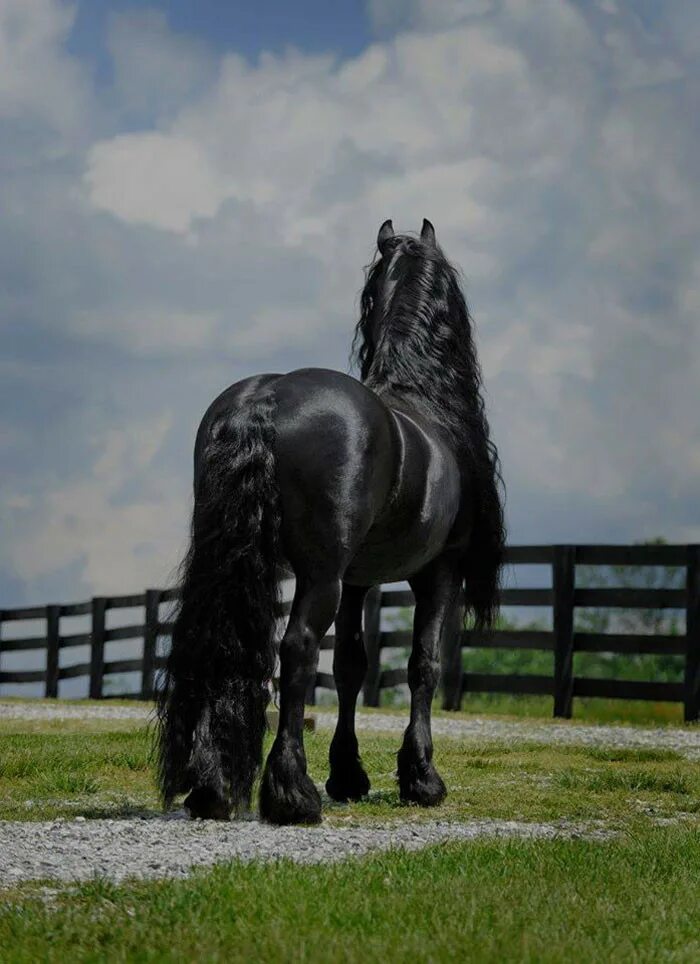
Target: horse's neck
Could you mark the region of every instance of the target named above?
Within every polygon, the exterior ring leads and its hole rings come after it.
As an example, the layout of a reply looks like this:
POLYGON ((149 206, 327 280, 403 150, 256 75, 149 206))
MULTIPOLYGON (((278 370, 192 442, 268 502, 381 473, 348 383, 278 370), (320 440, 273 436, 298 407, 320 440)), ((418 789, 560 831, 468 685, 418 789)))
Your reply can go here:
POLYGON ((452 451, 456 458, 460 461, 459 446, 455 444, 454 440, 445 425, 433 411, 431 407, 421 396, 406 392, 385 391, 373 389, 385 405, 393 414, 403 416, 412 422, 428 437, 438 439, 452 451))

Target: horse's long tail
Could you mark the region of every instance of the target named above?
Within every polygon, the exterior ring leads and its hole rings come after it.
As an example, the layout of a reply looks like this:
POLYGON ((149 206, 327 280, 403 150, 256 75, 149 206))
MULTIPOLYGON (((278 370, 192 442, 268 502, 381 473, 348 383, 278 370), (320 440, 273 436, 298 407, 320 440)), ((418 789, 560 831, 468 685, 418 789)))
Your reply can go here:
POLYGON ((474 512, 473 528, 464 564, 464 592, 467 611, 472 613, 476 630, 492 627, 498 615, 502 566, 504 562, 506 534, 501 490, 503 486, 498 455, 494 444, 486 436, 484 449, 474 461, 472 480, 473 484, 474 512))
POLYGON ((268 698, 266 683, 273 675, 275 660, 275 633, 279 607, 277 568, 279 553, 280 510, 274 460, 274 403, 270 398, 249 403, 238 411, 226 414, 212 425, 197 479, 190 546, 182 567, 181 597, 172 633, 172 648, 167 661, 165 685, 159 696, 159 784, 166 807, 176 795, 195 787, 209 789, 237 811, 248 807, 255 778, 260 767, 268 698))

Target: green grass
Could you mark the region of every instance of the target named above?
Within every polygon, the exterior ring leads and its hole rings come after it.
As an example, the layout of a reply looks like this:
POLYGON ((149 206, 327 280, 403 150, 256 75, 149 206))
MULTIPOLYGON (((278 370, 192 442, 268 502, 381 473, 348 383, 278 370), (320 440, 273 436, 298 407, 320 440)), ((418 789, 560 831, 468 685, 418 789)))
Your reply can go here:
POLYGON ((528 841, 489 840, 447 845, 412 854, 394 852, 332 866, 298 867, 285 862, 268 865, 231 864, 196 873, 189 880, 129 883, 118 887, 98 880, 42 896, 35 887, 13 891, 0 911, 0 942, 4 961, 267 961, 469 961, 586 962, 682 962, 699 960, 700 838, 696 832, 676 827, 651 830, 600 843, 583 840, 528 841))
MULTIPOLYGON (((670 749, 613 749, 548 745, 525 739, 481 742, 436 737, 435 757, 450 794, 438 813, 449 820, 482 817, 533 820, 573 819, 578 820, 605 819, 621 826, 643 813, 667 817, 700 810, 700 767, 670 749)), ((50 819, 75 816, 98 817, 158 810, 151 757, 151 734, 142 721, 74 720, 64 722, 0 720, 0 819, 50 819)), ((347 806, 326 802, 323 809, 328 822, 340 824, 350 821, 374 822, 397 818, 415 820, 433 818, 434 812, 401 805, 394 777, 399 734, 360 733, 361 753, 373 786, 369 799, 347 806)), ((326 782, 330 732, 321 730, 305 737, 310 774, 319 783, 326 782)))
POLYGON ((150 762, 150 736, 145 726, 131 723, 111 731, 112 721, 85 721, 78 727, 74 721, 55 723, 33 721, 28 732, 23 732, 25 721, 3 721, 0 727, 0 819, 51 819, 59 817, 83 815, 98 816, 154 808, 157 804, 150 762))

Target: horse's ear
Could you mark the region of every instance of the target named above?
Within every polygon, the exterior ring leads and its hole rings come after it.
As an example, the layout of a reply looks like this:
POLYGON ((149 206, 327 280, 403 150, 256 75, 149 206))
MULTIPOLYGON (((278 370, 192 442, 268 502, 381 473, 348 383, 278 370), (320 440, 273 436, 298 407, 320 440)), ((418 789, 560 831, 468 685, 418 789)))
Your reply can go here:
POLYGON ((436 245, 436 236, 434 227, 430 221, 424 218, 421 233, 421 240, 427 244, 434 246, 436 245))
POLYGON ((394 232, 391 219, 387 219, 381 226, 378 233, 377 244, 380 253, 384 254, 384 247, 387 241, 394 236, 394 232))

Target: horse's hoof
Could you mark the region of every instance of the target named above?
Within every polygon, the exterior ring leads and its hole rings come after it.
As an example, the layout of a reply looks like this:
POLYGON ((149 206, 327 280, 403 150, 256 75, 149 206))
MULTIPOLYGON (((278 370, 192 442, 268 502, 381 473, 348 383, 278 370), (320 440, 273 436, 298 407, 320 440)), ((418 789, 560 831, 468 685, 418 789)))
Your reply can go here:
POLYGON ((231 806, 213 790, 207 787, 198 787, 192 790, 184 802, 184 807, 192 819, 199 819, 230 820, 231 806))
POLYGON ((438 773, 435 770, 428 780, 422 779, 400 786, 400 798, 403 803, 414 803, 426 807, 432 807, 440 805, 444 801, 447 792, 444 783, 438 773))
POLYGON ((276 825, 292 825, 296 824, 313 825, 321 822, 321 798, 313 782, 308 775, 296 767, 289 766, 290 761, 284 754, 275 760, 269 759, 261 781, 259 803, 261 819, 276 825))
POLYGON ((336 766, 331 772, 325 786, 328 794, 332 799, 338 802, 356 802, 367 796, 370 789, 370 780, 359 761, 352 761, 352 763, 344 769, 336 766))
POLYGON ((427 807, 438 806, 445 799, 447 792, 444 782, 431 762, 424 761, 416 761, 403 751, 399 751, 398 760, 398 779, 401 802, 414 803, 427 807))
POLYGON ((262 782, 260 797, 260 815, 263 820, 276 825, 314 825, 321 822, 321 798, 312 781, 306 777, 293 786, 283 788, 279 786, 271 788, 268 780, 262 782))

